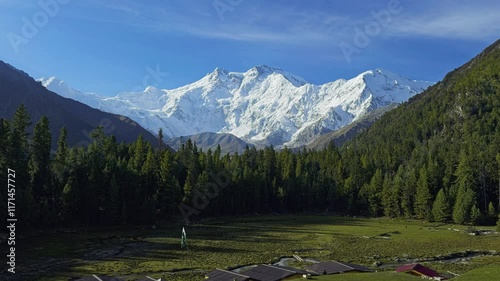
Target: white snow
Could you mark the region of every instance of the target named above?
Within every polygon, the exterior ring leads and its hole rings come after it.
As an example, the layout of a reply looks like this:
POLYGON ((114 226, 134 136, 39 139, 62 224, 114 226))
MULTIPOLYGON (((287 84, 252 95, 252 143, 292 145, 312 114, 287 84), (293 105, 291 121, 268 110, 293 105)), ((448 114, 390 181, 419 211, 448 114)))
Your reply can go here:
POLYGON ((142 92, 133 92, 121 93, 114 97, 104 97, 91 93, 85 93, 72 89, 64 82, 56 78, 43 78, 39 80, 48 89, 62 96, 76 100, 104 111, 127 116, 155 134, 161 127, 167 137, 177 137, 205 132, 230 133, 250 143, 271 144, 278 147, 282 146, 295 147, 308 143, 325 131, 336 130, 350 123, 368 112, 394 102, 400 103, 421 92, 434 83, 412 80, 386 70, 378 69, 367 71, 349 80, 341 79, 321 85, 312 84, 300 77, 276 68, 265 66, 257 66, 245 72, 232 72, 219 68, 193 83, 175 89, 164 90, 149 86, 142 92))

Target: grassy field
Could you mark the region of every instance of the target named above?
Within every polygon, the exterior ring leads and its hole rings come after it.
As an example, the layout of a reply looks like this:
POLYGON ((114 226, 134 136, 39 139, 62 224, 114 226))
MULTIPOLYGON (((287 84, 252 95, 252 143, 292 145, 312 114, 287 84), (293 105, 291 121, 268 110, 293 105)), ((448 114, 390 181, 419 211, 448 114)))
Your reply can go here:
MULTIPOLYGON (((134 280, 148 275, 154 277, 166 277, 170 280, 203 280, 203 272, 218 268, 225 268, 251 264, 273 262, 284 256, 298 255, 321 260, 337 260, 371 266, 376 260, 390 266, 378 270, 383 272, 363 275, 363 280, 415 280, 415 277, 392 273, 396 264, 415 259, 426 259, 469 250, 476 251, 500 251, 500 235, 490 235, 470 236, 463 232, 467 228, 462 226, 426 223, 419 221, 350 218, 323 216, 261 216, 239 218, 221 218, 186 227, 189 251, 180 248, 181 225, 137 228, 119 228, 79 230, 72 232, 41 233, 34 236, 23 238, 19 251, 23 256, 23 261, 19 266, 19 272, 32 272, 29 280, 58 281, 67 280, 71 277, 98 274, 122 277, 127 280, 134 280)), ((500 265, 500 256, 486 256, 453 263, 430 263, 431 267, 441 272, 452 271, 460 274, 487 266, 500 265)), ((362 280, 354 274, 345 274, 342 279, 337 276, 317 277, 318 280, 362 280)), ((296 263, 292 266, 304 266, 296 263)))
POLYGON ((498 280, 500 276, 500 265, 496 264, 498 265, 493 265, 473 270, 462 275, 456 278, 456 281, 487 281, 498 280))

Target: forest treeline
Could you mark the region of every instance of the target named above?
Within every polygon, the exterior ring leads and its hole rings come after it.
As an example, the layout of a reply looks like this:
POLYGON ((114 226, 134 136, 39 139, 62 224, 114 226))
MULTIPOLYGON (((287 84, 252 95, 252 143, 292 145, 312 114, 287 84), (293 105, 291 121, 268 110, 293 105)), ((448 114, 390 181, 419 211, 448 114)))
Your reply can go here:
MULTIPOLYGON (((375 166, 376 161, 368 156, 348 147, 342 152, 332 145, 322 151, 303 150, 295 153, 287 149, 277 151, 270 147, 260 150, 248 148, 240 155, 221 155, 220 150, 203 152, 189 141, 174 153, 159 142, 154 144, 144 141, 141 136, 132 144, 117 143, 113 136, 106 136, 100 127, 91 134, 93 141, 88 147, 69 147, 66 141, 67 129, 62 127, 58 140, 57 151, 51 151, 50 121, 43 116, 35 125, 31 136, 26 132, 31 122, 28 112, 21 105, 10 121, 0 119, 0 136, 2 151, 0 161, 1 171, 16 170, 16 199, 18 223, 38 227, 49 227, 67 225, 97 225, 154 223, 192 213, 199 215, 189 218, 243 214, 325 212, 340 214, 415 218, 436 221, 453 221, 457 223, 490 224, 496 222, 499 154, 489 158, 488 149, 483 150, 480 146, 465 146, 457 151, 457 155, 451 155, 451 145, 446 145, 445 158, 439 158, 440 154, 426 152, 438 149, 427 144, 417 148, 414 156, 391 169, 375 166), (214 191, 214 184, 219 184, 214 175, 226 175, 225 184, 214 191), (216 196, 202 198, 215 192, 216 196)), ((0 204, 5 205, 7 194, 4 188, 0 204)), ((1 212, 2 220, 7 212, 1 212)))
MULTIPOLYGON (((203 151, 189 141, 175 152, 164 146, 161 130, 156 143, 150 143, 139 137, 133 144, 118 143, 114 137, 105 135, 101 127, 91 133, 92 141, 87 147, 69 147, 66 141, 70 128, 62 128, 58 137, 50 134, 50 120, 43 116, 30 131, 32 121, 29 113, 22 104, 10 119, 0 119, 0 166, 6 187, 1 189, 0 208, 6 211, 7 195, 7 169, 16 170, 16 209, 19 223, 36 227, 49 227, 61 225, 98 225, 154 223, 196 211, 197 217, 234 215, 243 214, 325 212, 338 214, 413 218, 431 221, 465 224, 494 224, 497 220, 500 192, 500 40, 467 64, 449 73, 441 82, 381 117, 371 128, 340 148, 331 145, 323 151, 305 150, 298 151, 248 148, 241 154, 221 155, 220 149, 203 151), (214 192, 214 175, 226 175, 225 183, 214 192), (57 150, 51 152, 51 139, 58 138, 57 150)), ((4 220, 7 212, 1 211, 0 220, 4 220)))

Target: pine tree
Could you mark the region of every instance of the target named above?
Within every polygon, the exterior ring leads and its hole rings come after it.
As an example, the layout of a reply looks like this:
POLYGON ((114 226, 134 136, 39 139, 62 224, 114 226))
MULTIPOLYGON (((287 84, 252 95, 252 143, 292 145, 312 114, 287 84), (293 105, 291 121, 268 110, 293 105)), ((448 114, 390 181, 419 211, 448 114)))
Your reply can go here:
POLYGON ((64 187, 62 195, 63 203, 63 220, 70 222, 77 216, 80 209, 80 199, 81 201, 78 182, 76 177, 70 176, 67 183, 64 187))
POLYGON ((163 155, 160 162, 159 173, 159 187, 157 195, 159 207, 160 211, 163 216, 168 215, 173 215, 173 213, 176 208, 178 203, 182 200, 181 191, 178 180, 174 175, 174 171, 173 170, 175 165, 172 153, 167 150, 163 155))
POLYGON ((458 165, 455 173, 457 178, 456 184, 458 187, 458 191, 453 210, 453 219, 455 223, 463 224, 471 221, 471 211, 474 205, 475 205, 476 197, 474 190, 477 185, 470 151, 472 150, 471 146, 462 148, 460 152, 459 165, 458 165))
POLYGON ((162 151, 165 145, 164 143, 164 139, 163 130, 160 128, 158 132, 158 150, 162 151))
POLYGON ((499 213, 500 211, 500 153, 497 153, 496 157, 498 173, 498 204, 497 209, 499 213))
POLYGON ((475 191, 475 189, 478 185, 476 177, 476 174, 474 169, 472 151, 471 153, 472 148, 470 147, 463 148, 460 152, 460 156, 459 163, 455 172, 457 178, 456 183, 460 189, 464 191, 469 188, 471 191, 475 191))
POLYGON ((399 189, 395 186, 393 186, 392 182, 387 172, 384 178, 383 185, 382 198, 382 202, 384 209, 384 215, 388 217, 396 217, 400 216, 400 212, 399 203, 400 198, 399 189))
POLYGON ((134 148, 133 157, 129 160, 131 160, 131 165, 130 167, 137 172, 140 172, 146 157, 145 146, 144 140, 142 136, 143 135, 140 135, 134 144, 134 148))
POLYGON ((471 209, 470 214, 470 220, 473 225, 479 225, 481 222, 482 218, 482 214, 480 210, 477 206, 475 203, 471 209))
POLYGON ((68 134, 66 127, 62 127, 64 128, 61 128, 60 133, 57 144, 57 148, 55 156, 55 160, 57 163, 66 164, 68 153, 67 132, 68 134))
POLYGON ((187 179, 186 180, 183 189, 183 194, 184 194, 182 202, 187 203, 191 201, 193 193, 193 189, 195 188, 196 184, 196 180, 195 176, 192 175, 191 171, 188 171, 187 179))
POLYGON ((22 103, 16 110, 10 123, 10 127, 11 131, 8 135, 6 157, 8 167, 16 171, 16 205, 23 206, 18 212, 18 219, 21 224, 28 224, 32 219, 32 200, 33 200, 29 182, 30 176, 28 172, 28 154, 29 150, 28 143, 28 134, 27 130, 31 123, 31 118, 25 106, 22 103))
POLYGON ((407 218, 411 218, 414 214, 414 206, 416 187, 417 178, 413 170, 406 172, 401 165, 396 175, 395 182, 398 182, 401 187, 401 206, 403 214, 407 218))
POLYGON ((74 165, 77 163, 69 163, 68 159, 69 157, 69 150, 67 140, 67 130, 64 126, 60 131, 60 132, 57 144, 57 149, 54 158, 52 162, 51 169, 53 173, 53 177, 55 197, 59 206, 57 206, 58 210, 61 206, 61 198, 63 189, 69 175, 70 165, 74 165))
POLYGON ((156 157, 151 146, 148 144, 148 151, 146 155, 146 159, 143 164, 141 169, 141 173, 143 178, 143 190, 145 197, 150 197, 156 192, 158 179, 158 169, 156 164, 157 162, 156 157))
POLYGON ((421 167, 419 174, 419 177, 417 183, 417 189, 415 203, 415 211, 417 218, 422 219, 426 219, 426 220, 430 219, 431 212, 432 196, 429 190, 427 174, 427 171, 425 167, 421 167))
POLYGON ((33 200, 34 208, 38 210, 34 215, 33 220, 38 223, 42 223, 42 219, 49 220, 51 219, 49 213, 54 211, 55 200, 55 194, 51 180, 50 162, 51 136, 48 118, 43 115, 39 122, 35 125, 30 147, 30 155, 28 163, 28 167, 30 176, 30 183, 33 200))
POLYGON ((381 197, 383 189, 384 181, 381 169, 377 169, 370 182, 370 185, 368 193, 368 200, 369 204, 370 212, 372 216, 378 216, 380 215, 381 205, 381 197))
POLYGON ((439 190, 439 191, 434 202, 432 210, 432 216, 434 221, 439 222, 446 222, 450 220, 451 216, 451 211, 448 199, 445 192, 443 188, 439 190))
POLYGON ((110 192, 109 214, 107 214, 109 217, 112 224, 116 224, 120 222, 121 206, 122 198, 119 185, 117 183, 116 177, 113 173, 113 175, 111 178, 110 185, 110 189, 109 194, 110 192))
POLYGON ((497 212, 494 206, 493 202, 490 201, 488 205, 487 220, 488 224, 494 224, 497 217, 497 212))
POLYGON ((474 192, 469 188, 463 186, 459 189, 453 210, 453 221, 458 224, 462 224, 470 222, 471 216, 471 210, 474 204, 475 199, 474 196, 474 192))
POLYGON ((10 156, 11 161, 25 161, 28 149, 28 136, 27 129, 31 124, 31 117, 28 112, 25 106, 22 103, 16 110, 13 116, 11 124, 12 132, 10 135, 11 139, 10 148, 13 150, 10 156))
POLYGON ((47 117, 43 116, 34 128, 34 134, 31 143, 30 156, 28 164, 33 195, 36 201, 43 200, 42 196, 49 196, 52 194, 47 194, 50 176, 50 165, 49 167, 51 144, 51 137, 49 123, 47 117))

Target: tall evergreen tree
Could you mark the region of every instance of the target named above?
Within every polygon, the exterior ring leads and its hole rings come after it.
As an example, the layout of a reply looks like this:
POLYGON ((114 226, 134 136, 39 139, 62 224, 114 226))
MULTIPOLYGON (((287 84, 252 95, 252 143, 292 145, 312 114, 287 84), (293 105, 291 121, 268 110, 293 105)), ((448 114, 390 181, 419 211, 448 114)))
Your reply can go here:
POLYGON ((461 186, 459 189, 453 210, 453 221, 458 224, 463 224, 471 221, 471 210, 475 202, 474 193, 471 189, 466 186, 461 186))
POLYGON ((119 186, 116 179, 116 177, 113 173, 113 176, 111 178, 110 185, 110 189, 109 210, 107 216, 109 217, 109 221, 113 224, 117 224, 121 221, 120 220, 122 197, 119 186))
POLYGON ((439 190, 439 191, 434 202, 432 210, 432 217, 434 221, 441 222, 446 222, 450 220, 451 216, 451 211, 449 203, 449 201, 443 188, 439 190))
POLYGON ((39 122, 35 125, 33 135, 30 146, 30 154, 28 165, 29 170, 31 191, 34 201, 34 208, 39 211, 34 213, 34 222, 43 222, 43 220, 49 220, 53 218, 49 213, 55 211, 55 193, 51 179, 50 162, 51 136, 49 122, 46 116, 42 116, 39 122))
POLYGON ((50 160, 51 140, 51 136, 48 118, 43 116, 34 128, 34 134, 31 141, 30 156, 28 164, 33 195, 36 200, 42 200, 44 195, 47 195, 50 176, 50 160))
POLYGON ((487 214, 488 220, 488 222, 493 223, 495 222, 497 216, 497 212, 495 208, 493 203, 489 201, 487 214))
POLYGON ((417 218, 422 219, 426 219, 426 220, 430 219, 431 212, 432 196, 429 189, 427 171, 426 167, 422 167, 419 173, 419 177, 417 183, 417 189, 415 203, 415 211, 417 218))
POLYGON ((164 146, 165 146, 164 141, 163 129, 162 131, 161 127, 158 132, 158 137, 157 135, 158 141, 158 148, 160 151, 163 150, 164 146))
POLYGON ((500 213, 500 153, 497 153, 496 158, 497 162, 498 176, 498 202, 497 209, 500 213))
POLYGON ((28 137, 28 128, 31 124, 31 117, 26 108, 22 103, 16 110, 10 123, 11 132, 7 135, 9 136, 7 150, 7 167, 16 171, 16 205, 25 206, 17 212, 20 224, 28 224, 32 221, 32 215, 35 210, 32 209, 32 205, 33 200, 29 182, 30 176, 28 172, 28 158, 29 154, 28 137))
POLYGON ((407 218, 411 218, 413 215, 413 208, 415 193, 416 178, 413 178, 409 173, 405 171, 403 165, 400 165, 394 179, 394 185, 400 186, 401 194, 401 203, 402 214, 407 218))
POLYGON ((381 213, 381 198, 384 184, 384 180, 383 175, 381 169, 377 169, 370 182, 369 186, 369 190, 367 193, 370 211, 371 215, 374 216, 379 216, 381 213))
POLYGON ((80 208, 81 202, 80 191, 79 186, 77 181, 77 177, 73 176, 70 176, 67 183, 65 184, 62 195, 63 207, 63 219, 65 222, 72 223, 76 219, 81 219, 80 208))
POLYGON ((390 217, 397 217, 401 215, 399 206, 400 198, 399 189, 397 186, 393 186, 390 176, 386 173, 384 177, 382 196, 382 201, 384 208, 384 215, 390 217))
POLYGON ((146 158, 146 153, 144 140, 142 136, 143 135, 140 135, 134 144, 134 147, 133 156, 131 159, 131 165, 130 167, 137 172, 140 172, 144 162, 146 158))
POLYGON ((67 160, 68 152, 67 133, 68 135, 67 129, 68 128, 64 127, 62 128, 61 128, 57 144, 57 149, 55 154, 55 158, 56 162, 60 163, 65 165, 67 160))
POLYGON ((478 225, 481 223, 482 219, 482 214, 480 210, 477 206, 478 205, 474 204, 471 209, 470 214, 470 220, 473 225, 478 225))

